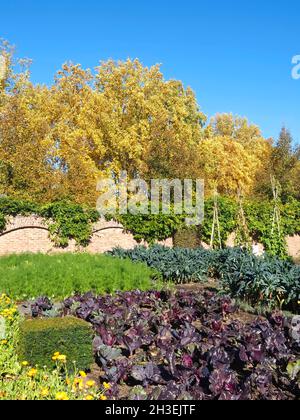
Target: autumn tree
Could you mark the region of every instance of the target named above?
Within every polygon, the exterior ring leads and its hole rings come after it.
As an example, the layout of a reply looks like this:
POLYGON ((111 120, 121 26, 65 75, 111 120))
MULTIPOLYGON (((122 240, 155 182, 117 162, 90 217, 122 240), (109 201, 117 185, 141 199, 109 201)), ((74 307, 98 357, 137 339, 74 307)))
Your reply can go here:
POLYGON ((139 174, 147 178, 164 177, 183 177, 189 175, 194 171, 195 153, 195 148, 199 142, 201 134, 201 129, 205 121, 205 117, 199 110, 195 96, 191 89, 185 89, 180 81, 165 81, 161 72, 159 66, 145 67, 137 60, 133 61, 128 60, 124 62, 118 62, 110 61, 101 65, 98 69, 96 76, 96 86, 98 95, 104 99, 106 104, 105 117, 99 119, 103 132, 103 138, 107 144, 108 155, 105 160, 116 163, 116 169, 126 169, 132 176, 139 174), (110 121, 103 126, 103 122, 108 120, 110 121))
POLYGON ((7 43, 3 43, 1 51, 5 57, 6 69, 4 79, 1 86, 0 119, 0 194, 5 194, 40 200, 54 198, 52 192, 59 183, 55 181, 55 173, 48 160, 52 146, 49 135, 51 129, 48 111, 49 91, 46 87, 34 86, 30 81, 30 62, 26 60, 14 60, 13 50, 7 43), (20 74, 13 71, 16 62, 21 69, 20 74))
POLYGON ((206 191, 209 196, 217 185, 219 193, 227 195, 236 196, 238 191, 242 191, 244 195, 249 195, 253 193, 257 177, 264 168, 269 159, 271 148, 270 143, 263 138, 258 127, 250 124, 246 119, 234 116, 230 114, 222 114, 213 118, 208 126, 205 130, 205 136, 198 146, 199 172, 204 178, 206 182, 206 191))
POLYGON ((20 62, 24 69, 18 74, 15 70, 13 49, 6 42, 0 48, 0 52, 5 58, 5 71, 0 83, 0 193, 42 201, 65 199, 94 206, 97 198, 96 184, 99 179, 119 175, 122 170, 126 170, 130 177, 157 178, 204 178, 206 182, 206 194, 212 195, 216 185, 220 194, 235 196, 240 190, 245 197, 257 193, 257 186, 269 177, 272 165, 277 176, 285 177, 288 170, 295 186, 300 176, 300 168, 295 152, 289 149, 289 141, 282 138, 272 153, 272 143, 263 137, 258 127, 249 123, 246 119, 227 114, 217 115, 205 128, 206 118, 200 109, 193 91, 177 80, 165 80, 158 65, 149 68, 144 66, 137 60, 128 60, 124 62, 109 61, 102 63, 93 71, 71 63, 66 63, 56 75, 51 87, 35 85, 30 81, 30 66, 28 62, 20 62))
POLYGON ((9 86, 10 78, 12 74, 12 65, 14 49, 7 41, 3 40, 0 39, 0 96, 3 101, 3 97, 4 93, 9 86))

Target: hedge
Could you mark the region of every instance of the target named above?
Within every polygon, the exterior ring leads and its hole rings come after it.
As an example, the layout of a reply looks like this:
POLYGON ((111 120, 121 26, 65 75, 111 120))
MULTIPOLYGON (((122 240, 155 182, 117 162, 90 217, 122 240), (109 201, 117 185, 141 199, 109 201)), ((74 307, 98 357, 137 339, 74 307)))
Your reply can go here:
POLYGON ((25 320, 20 325, 20 335, 18 349, 18 354, 20 361, 27 361, 32 366, 48 367, 49 368, 53 367, 55 363, 52 359, 53 355, 57 352, 67 357, 66 367, 71 371, 75 369, 84 370, 88 370, 94 361, 93 356, 92 343, 93 333, 90 325, 84 321, 73 317, 68 317, 64 318, 41 319, 25 320))
POLYGON ((201 247, 202 246, 201 241, 201 235, 198 227, 186 227, 178 230, 174 235, 174 247, 179 248, 183 248, 196 249, 201 247))

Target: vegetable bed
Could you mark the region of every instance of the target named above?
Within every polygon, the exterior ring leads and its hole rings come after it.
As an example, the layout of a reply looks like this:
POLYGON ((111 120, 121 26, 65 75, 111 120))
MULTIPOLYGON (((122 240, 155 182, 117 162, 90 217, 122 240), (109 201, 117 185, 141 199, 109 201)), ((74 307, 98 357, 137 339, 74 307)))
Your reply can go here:
POLYGON ((201 248, 191 249, 176 248, 172 249, 157 245, 150 248, 139 246, 132 250, 124 250, 117 248, 108 254, 116 256, 116 261, 122 259, 129 259, 135 262, 142 262, 161 273, 163 278, 180 284, 205 281, 210 277, 218 280, 223 292, 235 299, 239 299, 251 305, 259 305, 271 309, 285 309, 295 313, 300 312, 300 267, 291 262, 267 255, 257 257, 247 251, 238 248, 213 251, 205 250, 201 248))
MULTIPOLYGON (((109 398, 169 400, 190 399, 203 400, 293 400, 299 398, 300 392, 299 386, 300 334, 292 332, 291 319, 286 319, 279 313, 273 313, 267 318, 250 318, 248 322, 243 321, 230 299, 220 297, 207 290, 197 294, 188 291, 172 292, 147 292, 133 291, 110 296, 96 297, 92 293, 74 296, 64 301, 60 308, 61 315, 67 316, 71 315, 92 323, 95 335, 94 344, 95 357, 100 369, 100 382, 106 381, 111 384, 109 398)), ((32 304, 32 314, 36 317, 47 316, 53 307, 46 299, 41 299, 32 304)))
POLYGON ((116 260, 111 257, 102 255, 83 254, 44 255, 40 254, 31 254, 15 255, 0 258, 0 294, 5 293, 15 300, 23 300, 37 297, 42 295, 62 299, 76 292, 83 293, 92 291, 98 294, 137 289, 146 290, 156 288, 153 280, 157 277, 156 272, 142 263, 135 264, 128 260, 116 260))

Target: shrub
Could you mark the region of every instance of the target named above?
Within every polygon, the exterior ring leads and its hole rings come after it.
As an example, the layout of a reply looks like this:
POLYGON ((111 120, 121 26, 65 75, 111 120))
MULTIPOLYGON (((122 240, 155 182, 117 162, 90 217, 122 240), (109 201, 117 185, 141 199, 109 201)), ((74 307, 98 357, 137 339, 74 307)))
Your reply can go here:
POLYGON ((175 233, 174 238, 174 246, 180 248, 196 249, 202 247, 200 234, 198 228, 192 227, 187 227, 185 228, 180 229, 175 233))
POLYGON ((55 364, 51 357, 57 352, 67 357, 67 367, 71 370, 75 368, 74 361, 76 362, 76 369, 83 370, 88 370, 93 362, 92 339, 92 331, 90 325, 84 321, 71 317, 64 318, 24 320, 20 326, 20 336, 18 350, 18 354, 21 361, 26 360, 33 366, 45 366, 51 369, 55 364))
POLYGON ((83 379, 85 375, 81 372, 67 372, 65 362, 60 358, 55 361, 55 365, 48 369, 41 366, 37 368, 30 365, 28 361, 19 359, 16 349, 18 348, 20 336, 20 315, 14 302, 6 295, 0 295, 0 313, 4 315, 6 331, 4 339, 0 339, 0 400, 31 400, 90 400, 91 396, 95 400, 103 399, 109 392, 104 386, 100 386, 95 382, 94 387, 83 379))
POLYGON ((134 264, 130 261, 117 261, 111 257, 102 255, 77 254, 49 255, 40 255, 24 254, 0 258, 0 294, 5 293, 18 300, 32 299, 42 295, 62 299, 76 292, 83 293, 92 291, 98 294, 138 289, 147 290, 156 287, 154 280, 157 276, 156 272, 144 264, 134 264))

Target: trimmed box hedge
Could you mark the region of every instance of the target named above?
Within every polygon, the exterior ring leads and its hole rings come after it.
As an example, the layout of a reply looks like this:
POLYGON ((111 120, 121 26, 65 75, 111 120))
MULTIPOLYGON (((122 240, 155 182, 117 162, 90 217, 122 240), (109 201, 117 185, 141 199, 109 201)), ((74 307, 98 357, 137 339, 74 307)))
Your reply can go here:
POLYGON ((174 235, 174 247, 176 248, 180 248, 193 249, 202 248, 201 238, 200 234, 199 229, 198 227, 186 227, 177 231, 174 235))
POLYGON ((25 320, 20 325, 20 334, 18 351, 18 355, 21 361, 27 361, 33 366, 45 366, 49 368, 53 367, 55 362, 51 359, 55 352, 67 356, 67 369, 71 371, 75 368, 81 370, 88 370, 94 361, 93 355, 92 344, 93 335, 91 325, 84 321, 73 317, 66 317, 64 318, 40 319, 25 320))

